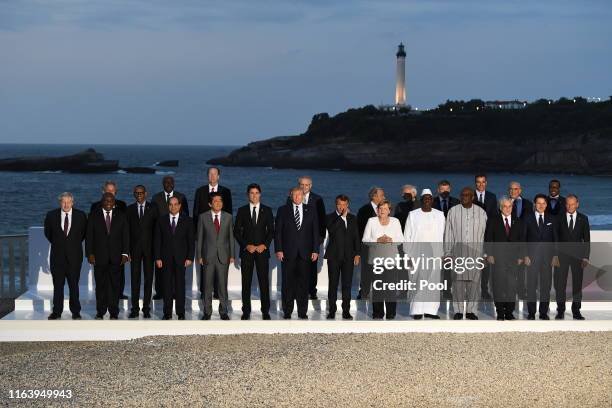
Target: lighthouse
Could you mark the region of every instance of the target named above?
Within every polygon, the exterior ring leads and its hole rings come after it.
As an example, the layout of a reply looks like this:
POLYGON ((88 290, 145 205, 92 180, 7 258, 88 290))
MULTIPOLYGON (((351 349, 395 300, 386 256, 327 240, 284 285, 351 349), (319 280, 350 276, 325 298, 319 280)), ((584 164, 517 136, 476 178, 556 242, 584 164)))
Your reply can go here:
POLYGON ((396 55, 397 59, 396 66, 396 80, 395 103, 396 106, 406 106, 405 76, 405 59, 406 55, 403 43, 400 43, 396 55))

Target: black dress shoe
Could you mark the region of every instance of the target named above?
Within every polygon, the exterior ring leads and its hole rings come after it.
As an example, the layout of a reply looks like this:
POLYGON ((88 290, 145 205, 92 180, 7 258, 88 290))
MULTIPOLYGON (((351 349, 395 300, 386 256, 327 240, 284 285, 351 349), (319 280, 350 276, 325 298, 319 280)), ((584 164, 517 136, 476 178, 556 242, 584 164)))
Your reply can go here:
POLYGON ((61 319, 61 314, 52 312, 48 317, 48 320, 56 320, 61 319))
POLYGON ((343 312, 342 315, 342 319, 347 320, 353 320, 353 316, 347 311, 348 312, 343 312))
POLYGON ((185 320, 185 315, 183 314, 178 314, 178 320, 185 320))
POLYGON ((530 320, 535 320, 535 314, 528 314, 527 319, 530 320))
POLYGON ((160 294, 155 294, 152 299, 155 300, 163 300, 163 296, 160 294))
POLYGON ((283 319, 287 320, 291 319, 291 314, 285 313, 284 312, 283 319))
POLYGON ((330 313, 327 314, 326 318, 331 320, 335 319, 335 313, 330 312, 330 313))
POLYGON ((557 312, 556 317, 555 315, 555 320, 564 320, 564 317, 565 313, 563 312, 557 312))
POLYGON ((310 300, 318 300, 318 298, 316 294, 313 294, 309 295, 310 300))
POLYGON ((496 320, 500 321, 504 321, 505 319, 503 315, 499 314, 498 313, 496 320))
POLYGON ((220 320, 230 320, 230 318, 228 314, 221 314, 220 318, 222 319, 220 320))
POLYGON ((82 318, 80 314, 81 313, 73 313, 72 315, 72 319, 75 320, 81 320, 82 318))
POLYGON ((101 314, 96 314, 95 319, 96 320, 103 320, 103 315, 101 314))
POLYGON ((374 315, 373 314, 372 319, 377 320, 382 320, 384 317, 384 315, 374 315))
POLYGON ((412 318, 415 320, 419 320, 423 318, 423 315, 412 315, 412 318))
POLYGON ((214 293, 213 295, 213 299, 218 300, 219 300, 219 297, 217 293, 214 293))
POLYGON ((202 320, 209 320, 211 319, 211 315, 207 314, 204 314, 201 319, 202 320))
POLYGON ((549 316, 546 314, 540 314, 539 317, 540 320, 550 320, 549 316))
POLYGON ((426 318, 432 319, 436 320, 441 318, 437 315, 428 314, 424 314, 425 319, 426 318))
POLYGON ((301 320, 308 320, 308 315, 304 314, 302 315, 298 315, 298 318, 301 320))
POLYGON ((391 315, 387 314, 385 318, 387 319, 385 320, 394 320, 396 316, 395 315, 391 315))
POLYGON ((120 300, 127 300, 128 298, 129 297, 124 294, 121 294, 119 297, 120 300))
POLYGON ((118 316, 116 315, 111 315, 110 318, 110 320, 118 320, 118 316))
POLYGON ((162 318, 162 320, 171 320, 172 318, 172 316, 170 315, 164 315, 162 318))
POLYGON ((144 311, 143 314, 143 318, 147 319, 151 318, 151 315, 149 311, 144 311))
POLYGON ((454 320, 462 320, 463 318, 463 314, 459 313, 455 313, 453 319, 454 320))
POLYGON ((271 320, 271 317, 269 313, 264 313, 262 317, 264 321, 265 320, 271 320))
POLYGON ((129 315, 128 314, 128 318, 132 319, 140 317, 139 316, 139 312, 137 311, 131 311, 129 315))
POLYGON ((250 314, 243 313, 241 317, 241 320, 250 320, 250 314))
POLYGON ((585 320, 584 316, 579 312, 573 314, 573 319, 576 320, 585 320))
POLYGON ((515 318, 513 314, 512 313, 508 313, 504 315, 506 321, 507 320, 515 320, 515 318))
POLYGON ((473 313, 466 313, 466 319, 471 320, 478 320, 478 317, 473 313))

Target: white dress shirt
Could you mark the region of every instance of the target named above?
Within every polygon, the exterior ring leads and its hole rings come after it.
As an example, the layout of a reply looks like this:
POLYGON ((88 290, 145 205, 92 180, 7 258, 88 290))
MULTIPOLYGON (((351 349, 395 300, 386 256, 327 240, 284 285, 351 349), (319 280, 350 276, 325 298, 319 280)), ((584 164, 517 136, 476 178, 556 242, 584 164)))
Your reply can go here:
POLYGON ((309 192, 305 194, 304 195, 303 200, 303 204, 308 205, 310 192, 309 192))
POLYGON ((503 221, 505 227, 506 220, 510 228, 512 225, 512 219, 511 215, 507 216, 502 214, 503 221))
POLYGON ((62 209, 61 213, 60 226, 62 230, 66 235, 69 233, 72 226, 72 210, 71 208, 69 212, 64 212, 62 209), (64 224, 66 215, 68 215, 69 224, 68 228, 68 232, 64 231, 64 224))
POLYGON ((221 223, 221 215, 222 211, 220 211, 217 213, 211 210, 211 217, 214 224, 215 216, 218 216, 219 224, 221 223))
POLYGON ((297 206, 300 216, 300 226, 302 225, 304 220, 303 217, 303 204, 298 204, 292 203, 292 214, 295 214, 295 210, 297 206))
POLYGON ((336 214, 340 217, 341 217, 344 222, 346 228, 347 226, 347 217, 341 214, 336 211, 336 214))
POLYGON ((213 186, 210 184, 208 185, 209 189, 209 193, 216 192, 218 192, 218 186, 219 188, 218 184, 214 186, 213 186))
POLYGON ((372 201, 371 200, 371 204, 374 210, 375 214, 377 214, 377 210, 378 206, 372 201))
POLYGON ((570 215, 574 217, 573 218, 574 229, 576 225, 577 212, 575 212, 571 214, 570 213, 566 213, 566 219, 568 227, 569 229, 570 219, 570 215))
POLYGON ((253 209, 254 208, 255 208, 256 218, 255 222, 257 222, 259 215, 261 203, 256 204, 256 205, 252 203, 249 203, 249 216, 252 217, 253 209))

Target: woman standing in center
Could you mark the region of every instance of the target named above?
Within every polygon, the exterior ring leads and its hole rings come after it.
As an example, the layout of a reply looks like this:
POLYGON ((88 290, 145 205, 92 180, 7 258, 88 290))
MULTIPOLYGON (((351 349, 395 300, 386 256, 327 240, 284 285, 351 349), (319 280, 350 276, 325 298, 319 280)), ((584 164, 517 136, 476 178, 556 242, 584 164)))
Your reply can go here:
MULTIPOLYGON (((388 200, 384 200, 377 205, 377 216, 369 219, 366 225, 363 237, 362 242, 370 247, 368 253, 368 263, 373 264, 375 258, 379 257, 386 258, 395 258, 399 251, 399 246, 403 241, 403 235, 400 221, 394 217, 390 217, 392 206, 388 200)), ((384 318, 386 308, 386 318, 389 320, 394 319, 396 314, 396 302, 388 299, 394 299, 397 295, 396 291, 381 290, 377 285, 373 285, 372 292, 372 297, 373 319, 380 319, 384 318)), ((398 280, 393 278, 397 275, 395 268, 391 270, 385 269, 384 274, 373 277, 373 281, 382 279, 382 282, 394 283, 398 280)))

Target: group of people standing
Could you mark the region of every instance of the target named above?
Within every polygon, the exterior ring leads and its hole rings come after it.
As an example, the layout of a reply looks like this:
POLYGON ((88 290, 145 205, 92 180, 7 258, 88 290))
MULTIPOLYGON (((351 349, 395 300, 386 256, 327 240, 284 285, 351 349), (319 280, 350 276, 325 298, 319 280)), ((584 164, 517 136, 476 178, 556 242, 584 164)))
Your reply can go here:
POLYGON ((477 319, 477 301, 490 299, 489 288, 491 280, 498 320, 512 319, 517 295, 528 300, 528 319, 535 319, 536 293, 539 287, 539 318, 547 320, 553 267, 558 317, 563 319, 568 271, 572 269, 573 317, 579 320, 583 268, 588 264, 589 225, 587 216, 577 211, 579 203, 576 195, 560 196, 560 184, 556 179, 550 182, 548 195, 538 194, 532 202, 522 197, 520 183, 510 183, 507 196, 499 200, 488 189, 485 175, 475 176, 475 188, 463 187, 459 199, 452 197, 450 182, 439 182, 436 196, 427 188, 418 196, 415 186, 407 185, 402 188, 402 201, 393 209, 382 188, 374 187, 369 191, 369 200, 355 215, 349 210, 350 198, 340 193, 335 199, 335 209, 327 214, 322 197, 312 191, 312 178, 305 176, 300 178, 276 214, 261 201, 261 187, 253 182, 245 188, 249 203, 239 208, 234 219, 231 190, 219 184, 220 169, 209 167, 207 184, 197 189, 191 218, 185 195, 175 190, 173 176, 163 177, 163 189, 148 200, 146 186, 138 185, 133 188, 134 202, 129 205, 116 198, 117 186, 112 180, 104 183, 101 201, 92 204, 88 215, 75 208, 73 194, 66 192, 59 195, 60 208, 50 211, 45 218, 45 235, 51 244, 50 265, 54 286, 53 309, 48 319, 60 319, 63 311, 64 285, 69 284, 71 318, 80 320, 79 278, 84 256, 94 269, 97 319, 103 319, 108 311, 111 320, 119 317, 119 299, 126 299, 124 264, 131 262, 131 309, 128 318, 151 318, 151 299, 163 299, 163 319, 171 320, 173 308, 179 320, 185 319, 185 273, 195 263, 200 269, 200 290, 203 303, 202 320, 211 319, 213 298, 219 299, 219 315, 222 320, 229 320, 228 275, 238 244, 242 278, 242 320, 251 319, 251 281, 256 270, 260 294, 262 319, 270 320, 269 262, 272 242, 275 256, 281 264, 282 318, 290 319, 296 304, 299 319, 307 319, 308 300, 317 299, 318 259, 324 243, 329 277, 327 319, 335 319, 338 285, 341 289, 342 319, 352 319, 350 304, 354 268, 361 264, 361 278, 358 298, 372 298, 372 318, 394 319, 397 299, 372 297, 372 263, 375 256, 391 256, 420 243, 428 243, 429 255, 446 259, 469 255, 485 257, 488 265, 459 274, 448 268, 430 268, 419 271, 421 278, 449 284, 446 292, 417 292, 412 295, 410 312, 414 319, 437 318, 440 298, 453 299, 454 319, 477 319), (556 242, 582 243, 580 253, 562 253, 550 245, 536 246, 526 243, 552 243, 556 242), (492 243, 524 243, 510 246, 514 251, 502 250, 492 243), (140 292, 142 285, 144 294, 141 309, 140 292))

